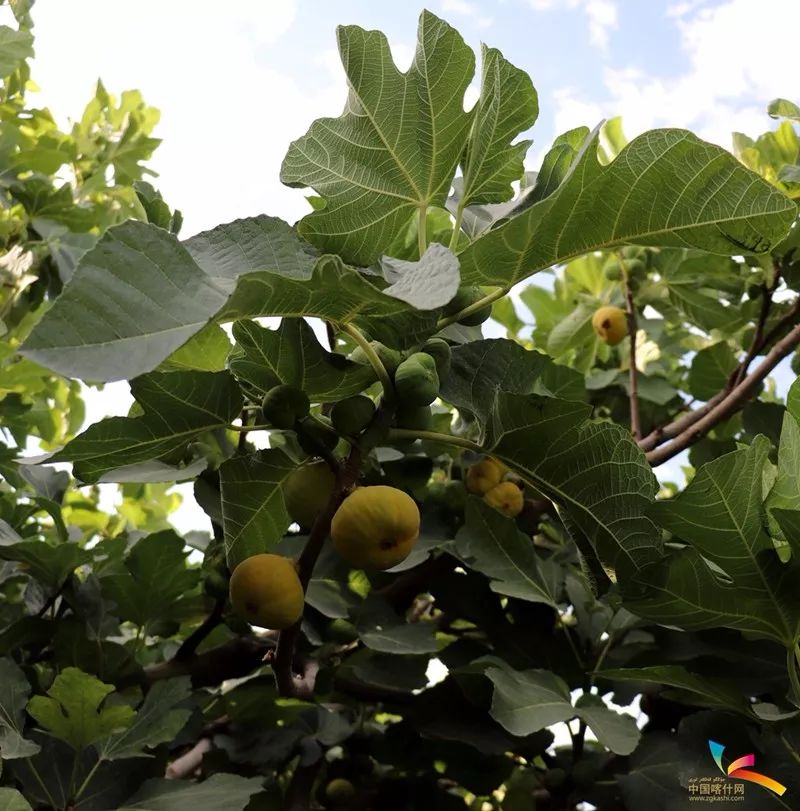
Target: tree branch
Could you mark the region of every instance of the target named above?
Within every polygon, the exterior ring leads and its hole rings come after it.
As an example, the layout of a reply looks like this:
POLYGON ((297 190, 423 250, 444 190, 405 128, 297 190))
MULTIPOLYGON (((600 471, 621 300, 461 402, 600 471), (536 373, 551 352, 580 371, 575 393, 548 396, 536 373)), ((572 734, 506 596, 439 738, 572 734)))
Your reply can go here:
POLYGON ((190 675, 194 688, 215 686, 229 679, 239 678, 248 675, 262 665, 265 654, 276 647, 276 634, 265 634, 258 636, 237 637, 200 654, 184 660, 174 658, 168 661, 146 666, 143 671, 146 682, 151 683, 183 675, 190 675))
POLYGON ((621 258, 621 260, 627 309, 626 313, 630 344, 629 395, 631 431, 635 440, 641 439, 641 426, 638 393, 638 373, 636 361, 637 317, 629 275, 621 258))
POLYGON ((201 625, 192 632, 183 642, 173 657, 177 660, 185 660, 192 657, 201 643, 222 621, 225 604, 225 599, 218 599, 215 603, 214 607, 208 616, 201 625))
MULTIPOLYGON (((698 408, 683 415, 667 425, 658 427, 637 443, 647 454, 663 443, 685 433, 692 426, 703 419, 732 393, 734 381, 738 375, 741 364, 730 376, 726 386, 703 405, 698 408)), ((800 314, 800 297, 794 303, 792 307, 762 339, 753 356, 754 357, 777 338, 781 333, 795 322, 800 314)), ((739 385, 745 381, 744 377, 739 385)))
MULTIPOLYGON (((317 517, 298 561, 298 575, 304 591, 306 591, 316 562, 325 541, 329 534, 332 519, 345 495, 352 487, 359 475, 361 459, 360 448, 354 447, 345 463, 337 472, 336 484, 326 507, 317 517)), ((294 671, 294 658, 296 643, 299 637, 302 623, 302 618, 292 626, 281 631, 272 664, 277 683, 279 694, 287 697, 308 698, 313 692, 316 670, 312 674, 307 671, 298 680, 294 671)))
POLYGON ((212 741, 207 737, 201 737, 193 747, 187 752, 168 765, 165 772, 165 778, 173 780, 186 778, 194 775, 201 766, 204 754, 210 751, 212 747, 212 741))
POLYGON ((710 430, 744 406, 757 387, 779 363, 793 351, 800 342, 800 325, 796 325, 786 336, 775 344, 760 364, 733 389, 718 400, 719 394, 714 399, 718 401, 700 417, 691 423, 669 443, 648 452, 646 456, 651 465, 655 467, 670 459, 707 434, 710 430))
POLYGON ((771 308, 772 300, 772 295, 780 281, 778 276, 772 286, 763 285, 761 289, 762 297, 762 302, 755 332, 750 347, 747 352, 744 359, 733 373, 733 379, 730 383, 730 388, 734 387, 740 383, 747 373, 750 364, 762 345, 764 334, 765 325, 771 308))

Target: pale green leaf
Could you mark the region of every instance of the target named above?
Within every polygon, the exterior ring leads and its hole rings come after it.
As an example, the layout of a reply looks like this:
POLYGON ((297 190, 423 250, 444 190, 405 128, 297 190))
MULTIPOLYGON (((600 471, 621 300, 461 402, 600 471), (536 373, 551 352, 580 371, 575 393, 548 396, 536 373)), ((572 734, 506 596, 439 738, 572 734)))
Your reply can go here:
POLYGON ((422 258, 414 262, 385 256, 381 258, 380 263, 384 276, 390 285, 383 290, 384 294, 405 302, 420 310, 429 310, 441 308, 453 298, 459 287, 460 276, 458 259, 449 249, 437 243, 433 243, 427 249, 422 258))
POLYGON ((337 31, 339 50, 348 82, 349 93, 344 113, 340 117, 318 119, 306 135, 291 144, 281 169, 281 181, 295 188, 311 187, 327 201, 325 207, 306 216, 299 224, 299 232, 322 251, 337 253, 347 262, 368 266, 381 255, 405 224, 420 209, 444 205, 458 160, 462 155, 472 116, 463 109, 464 93, 474 73, 474 55, 455 30, 426 10, 420 16, 417 46, 413 64, 404 74, 395 65, 384 33, 364 30, 356 26, 341 26, 337 31))
POLYGON ((5 25, 0 25, 0 78, 6 77, 17 69, 21 62, 33 56, 33 36, 30 31, 22 30, 17 31, 5 25))
POLYGON ((503 203, 513 195, 512 182, 522 177, 524 156, 531 142, 526 140, 512 144, 513 139, 533 125, 538 114, 538 98, 529 76, 506 60, 498 50, 481 45, 482 65, 481 93, 473 113, 474 119, 463 163, 463 182, 460 205, 503 203))
POLYGON ((0 811, 32 811, 31 806, 21 793, 15 789, 9 788, 0 788, 0 811))
POLYGON ((108 734, 128 727, 135 713, 128 705, 122 704, 103 706, 107 697, 114 691, 114 687, 106 684, 74 667, 67 667, 59 674, 47 692, 48 696, 33 696, 28 705, 28 712, 41 726, 53 735, 68 743, 73 749, 80 750, 108 734))

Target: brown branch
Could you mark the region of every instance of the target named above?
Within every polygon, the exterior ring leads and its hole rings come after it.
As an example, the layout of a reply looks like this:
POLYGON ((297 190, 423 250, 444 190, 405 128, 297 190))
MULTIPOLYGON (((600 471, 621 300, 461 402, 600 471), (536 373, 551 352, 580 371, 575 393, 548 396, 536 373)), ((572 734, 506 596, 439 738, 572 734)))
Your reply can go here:
POLYGON ((701 417, 693 422, 672 441, 648 452, 646 456, 651 465, 655 467, 670 459, 703 437, 712 429, 744 406, 755 390, 771 371, 800 344, 800 325, 796 325, 785 337, 776 343, 757 367, 701 417))
MULTIPOLYGON (((362 436, 359 444, 353 445, 345 462, 336 469, 336 484, 326 507, 317 517, 298 561, 298 575, 305 592, 315 565, 330 530, 332 520, 341 502, 357 481, 363 459, 372 447, 386 435, 394 415, 394 408, 388 396, 391 392, 385 392, 385 397, 362 436)), ((294 672, 295 648, 301 631, 302 617, 292 627, 281 631, 272 664, 276 679, 279 695, 287 697, 308 698, 313 694, 316 672, 307 666, 298 679, 294 672)))
POLYGON ((207 637, 222 621, 223 614, 226 600, 222 599, 218 599, 215 603, 214 607, 204 622, 185 639, 173 657, 177 660, 185 660, 191 658, 195 653, 199 646, 207 637))
POLYGON ((283 807, 284 811, 306 811, 317 806, 312 804, 312 791, 318 775, 323 765, 323 755, 318 743, 312 740, 305 740, 300 743, 300 757, 285 792, 283 807))
MULTIPOLYGON (((326 507, 316 518, 297 564, 300 581, 305 591, 311 578, 316 561, 329 534, 332 520, 343 498, 356 482, 360 471, 361 455, 359 448, 353 447, 345 463, 337 472, 336 484, 326 507)), ((305 673, 299 680, 294 672, 294 657, 296 644, 299 637, 302 623, 302 618, 292 626, 281 631, 272 664, 280 696, 303 698, 308 698, 313 692, 315 671, 311 680, 305 673)))
POLYGON ((637 317, 629 275, 621 258, 622 267, 626 300, 626 311, 630 345, 629 394, 631 431, 634 439, 638 440, 641 436, 641 428, 638 392, 638 373, 636 360, 637 317))
POLYGON ((744 378, 752 361, 762 346, 766 322, 772 305, 772 296, 779 282, 779 277, 776 276, 774 284, 768 288, 765 284, 761 287, 762 303, 753 339, 744 359, 734 371, 729 385, 731 389, 740 383, 744 378))
POLYGON ((151 683, 183 675, 190 675, 194 688, 215 686, 226 680, 246 676, 261 666, 266 653, 276 647, 276 637, 273 633, 257 636, 237 637, 225 643, 185 660, 173 659, 144 667, 144 675, 146 682, 151 683))
MULTIPOLYGON (((741 364, 730 376, 726 386, 703 405, 696 409, 687 413, 665 426, 660 426, 638 442, 640 448, 648 453, 663 443, 685 433, 695 424, 704 418, 726 399, 733 389, 733 383, 738 375, 741 364)), ((800 297, 794 303, 792 307, 762 339, 753 356, 754 357, 773 342, 777 337, 795 322, 800 314, 800 297)), ((739 385, 747 378, 743 377, 739 385)))
POLYGON ((168 765, 165 772, 165 779, 182 779, 193 776, 201 766, 204 754, 210 751, 212 747, 211 740, 207 737, 202 737, 197 742, 190 750, 168 765))

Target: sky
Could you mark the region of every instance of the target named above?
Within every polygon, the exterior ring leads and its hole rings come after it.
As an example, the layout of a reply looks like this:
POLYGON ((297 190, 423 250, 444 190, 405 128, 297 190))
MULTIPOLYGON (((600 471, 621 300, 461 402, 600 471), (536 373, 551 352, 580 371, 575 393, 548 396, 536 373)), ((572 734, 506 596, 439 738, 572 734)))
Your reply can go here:
MULTIPOLYGON (((308 211, 303 192, 280 185, 279 168, 289 142, 303 134, 314 118, 340 114, 347 91, 336 48, 336 24, 356 24, 385 31, 399 67, 406 68, 413 55, 420 4, 369 0, 73 0, 38 0, 33 10, 36 36, 33 77, 41 88, 35 103, 50 107, 62 124, 79 117, 99 76, 112 94, 136 87, 162 114, 156 135, 164 140, 150 165, 160 174, 155 181, 169 203, 185 214, 184 237, 240 217, 266 213, 293 222, 308 211)), ((795 51, 782 33, 800 31, 800 0, 429 0, 427 8, 455 26, 475 49, 484 41, 530 74, 539 94, 540 115, 529 136, 535 139, 527 163, 534 170, 556 134, 620 114, 628 137, 657 126, 687 127, 707 139, 730 149, 732 130, 756 135, 774 125, 764 112, 768 101, 777 96, 800 100, 800 79, 795 51)), ((114 384, 88 401, 90 419, 128 411, 127 384, 114 384)), ((185 486, 185 503, 175 520, 180 529, 207 527, 185 486)), ((474 82, 467 94, 468 104, 478 96, 474 82)))

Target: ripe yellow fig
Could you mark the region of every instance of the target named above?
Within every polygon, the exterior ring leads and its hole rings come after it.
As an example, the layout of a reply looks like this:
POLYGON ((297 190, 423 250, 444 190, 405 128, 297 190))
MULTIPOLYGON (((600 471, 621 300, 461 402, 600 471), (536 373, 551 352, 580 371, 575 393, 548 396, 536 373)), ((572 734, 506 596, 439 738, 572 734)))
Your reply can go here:
POLYGON ((230 598, 235 612, 252 624, 278 630, 290 627, 302 617, 304 603, 304 592, 294 562, 288 558, 272 554, 258 554, 246 559, 236 566, 230 580, 230 598))
POLYGON ((283 489, 284 498, 287 510, 291 518, 303 528, 310 528, 318 515, 328 503, 335 484, 335 476, 326 462, 322 460, 302 465, 293 471, 287 479, 283 489))
POLYGON ((500 483, 505 472, 504 467, 499 463, 493 459, 487 457, 467 469, 466 486, 469 492, 476 495, 482 495, 500 483))
POLYGON ((331 536, 335 547, 341 556, 355 567, 385 570, 397 565, 408 556, 418 539, 420 526, 420 515, 416 504, 412 498, 402 491, 388 486, 379 485, 357 488, 344 500, 334 516, 331 527, 331 536))
POLYGON ((514 482, 508 481, 500 483, 485 493, 483 497, 485 502, 499 512, 508 517, 515 517, 522 511, 524 504, 524 497, 522 492, 514 482))
POLYGON ((592 325, 597 335, 606 343, 613 346, 619 344, 627 333, 627 319, 625 311, 619 307, 611 306, 605 306, 598 309, 594 314, 592 320, 592 325))

